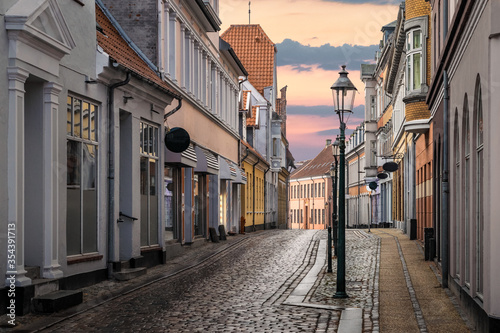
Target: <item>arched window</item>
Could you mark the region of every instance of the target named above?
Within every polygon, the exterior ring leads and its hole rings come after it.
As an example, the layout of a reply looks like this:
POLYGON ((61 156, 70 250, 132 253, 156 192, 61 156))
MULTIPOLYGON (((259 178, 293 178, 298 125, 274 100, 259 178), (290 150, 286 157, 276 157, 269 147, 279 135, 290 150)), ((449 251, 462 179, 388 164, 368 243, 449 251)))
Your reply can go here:
POLYGON ((458 114, 458 110, 456 108, 455 112, 454 135, 454 143, 455 165, 455 187, 454 192, 455 214, 454 224, 455 234, 455 274, 457 278, 460 278, 460 212, 460 190, 461 186, 460 178, 461 180, 460 171, 460 147, 458 114))
POLYGON ((465 268, 464 277, 466 285, 470 286, 470 248, 471 250, 470 241, 470 188, 470 133, 468 100, 467 93, 464 98, 463 113, 463 132, 464 134, 462 139, 463 145, 463 162, 464 164, 462 181, 463 179, 464 211, 464 216, 463 220, 464 228, 464 246, 465 254, 464 252, 465 268))
POLYGON ((483 289, 483 267, 484 262, 483 247, 483 234, 484 230, 483 207, 483 165, 483 125, 482 102, 480 79, 480 75, 477 76, 474 103, 474 134, 473 138, 476 151, 476 180, 475 219, 476 247, 476 256, 475 260, 476 264, 476 291, 479 297, 482 297, 483 289))

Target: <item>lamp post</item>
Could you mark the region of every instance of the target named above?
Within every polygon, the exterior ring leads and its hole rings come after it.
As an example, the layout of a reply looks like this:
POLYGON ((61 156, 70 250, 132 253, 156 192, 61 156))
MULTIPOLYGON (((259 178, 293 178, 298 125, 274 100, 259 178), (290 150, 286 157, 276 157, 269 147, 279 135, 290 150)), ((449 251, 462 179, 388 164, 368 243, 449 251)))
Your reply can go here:
POLYGON ((338 238, 338 223, 337 206, 338 172, 338 158, 339 140, 338 135, 335 141, 332 146, 332 150, 334 161, 330 170, 330 174, 332 178, 332 187, 333 209, 332 217, 333 231, 334 254, 336 258, 338 254, 337 252, 338 238))
POLYGON ((331 86, 333 96, 335 112, 338 114, 340 122, 340 142, 339 146, 340 150, 339 163, 340 170, 339 175, 339 214, 337 260, 337 283, 336 292, 333 298, 345 298, 349 297, 346 292, 345 287, 346 283, 345 278, 345 131, 346 123, 344 120, 345 113, 352 113, 355 95, 357 90, 348 77, 348 73, 345 69, 345 64, 339 73, 339 77, 335 83, 331 86))
POLYGON ((331 234, 332 228, 332 224, 333 219, 332 219, 328 227, 328 242, 327 247, 328 265, 327 272, 330 273, 332 273, 333 272, 332 267, 332 233, 331 234))

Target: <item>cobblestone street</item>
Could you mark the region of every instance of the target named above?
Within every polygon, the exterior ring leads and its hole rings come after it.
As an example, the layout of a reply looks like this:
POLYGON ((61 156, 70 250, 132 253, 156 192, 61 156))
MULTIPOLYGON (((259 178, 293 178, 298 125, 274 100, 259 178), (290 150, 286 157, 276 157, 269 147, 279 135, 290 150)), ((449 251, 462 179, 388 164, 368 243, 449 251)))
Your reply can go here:
MULTIPOLYGON (((218 244, 209 243, 185 257, 149 270, 148 276, 125 282, 107 281, 83 290, 87 306, 51 315, 29 315, 20 319, 19 331, 71 332, 376 332, 385 330, 379 324, 379 285, 381 241, 388 242, 392 236, 386 233, 351 230, 346 231, 346 291, 350 297, 346 299, 334 299, 336 275, 336 260, 333 260, 333 273, 326 273, 326 230, 274 230, 242 236, 231 237, 218 252, 212 253, 218 244), (184 261, 192 261, 197 265, 182 268, 174 275, 168 270, 184 261)), ((389 331, 392 324, 389 318, 385 318, 388 323, 385 331, 389 331)), ((407 307, 410 316, 414 311, 410 303, 407 307)), ((403 289, 403 298, 410 298, 403 289)), ((415 315, 422 322, 422 315, 415 315)), ((447 298, 444 293, 439 297, 447 298)))

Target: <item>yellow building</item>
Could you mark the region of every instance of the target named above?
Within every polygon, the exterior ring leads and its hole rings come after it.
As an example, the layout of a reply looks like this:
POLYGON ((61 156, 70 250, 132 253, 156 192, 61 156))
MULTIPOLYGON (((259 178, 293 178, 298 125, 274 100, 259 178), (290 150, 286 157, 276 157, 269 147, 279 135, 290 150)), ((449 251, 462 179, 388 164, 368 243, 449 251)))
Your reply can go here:
POLYGON ((241 167, 244 169, 247 179, 247 185, 242 185, 241 194, 241 205, 242 225, 244 221, 244 232, 253 231, 265 229, 265 221, 264 217, 265 207, 265 175, 269 169, 269 164, 261 154, 259 153, 246 142, 241 140, 243 151, 241 167))

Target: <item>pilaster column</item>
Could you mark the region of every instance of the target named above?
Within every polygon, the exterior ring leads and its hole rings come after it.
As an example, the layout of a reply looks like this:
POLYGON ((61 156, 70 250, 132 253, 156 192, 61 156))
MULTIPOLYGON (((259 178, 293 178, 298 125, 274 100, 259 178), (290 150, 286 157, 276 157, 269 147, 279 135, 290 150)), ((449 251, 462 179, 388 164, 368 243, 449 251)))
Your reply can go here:
POLYGON ((15 240, 14 247, 8 247, 9 250, 14 249, 15 258, 15 262, 8 260, 8 256, 13 254, 5 251, 5 261, 7 262, 6 285, 10 284, 10 277, 15 274, 15 285, 20 286, 31 285, 31 279, 25 276, 26 272, 24 268, 24 160, 25 156, 24 147, 24 114, 25 82, 30 73, 17 67, 7 67, 9 87, 8 124, 8 206, 8 237, 15 240))
POLYGON ((51 82, 44 84, 43 91, 43 163, 42 167, 43 173, 43 214, 42 218, 44 243, 43 266, 42 276, 45 278, 59 278, 63 276, 58 260, 59 199, 58 185, 60 170, 60 163, 58 151, 58 135, 57 116, 59 105, 59 97, 62 87, 55 83, 51 82))

